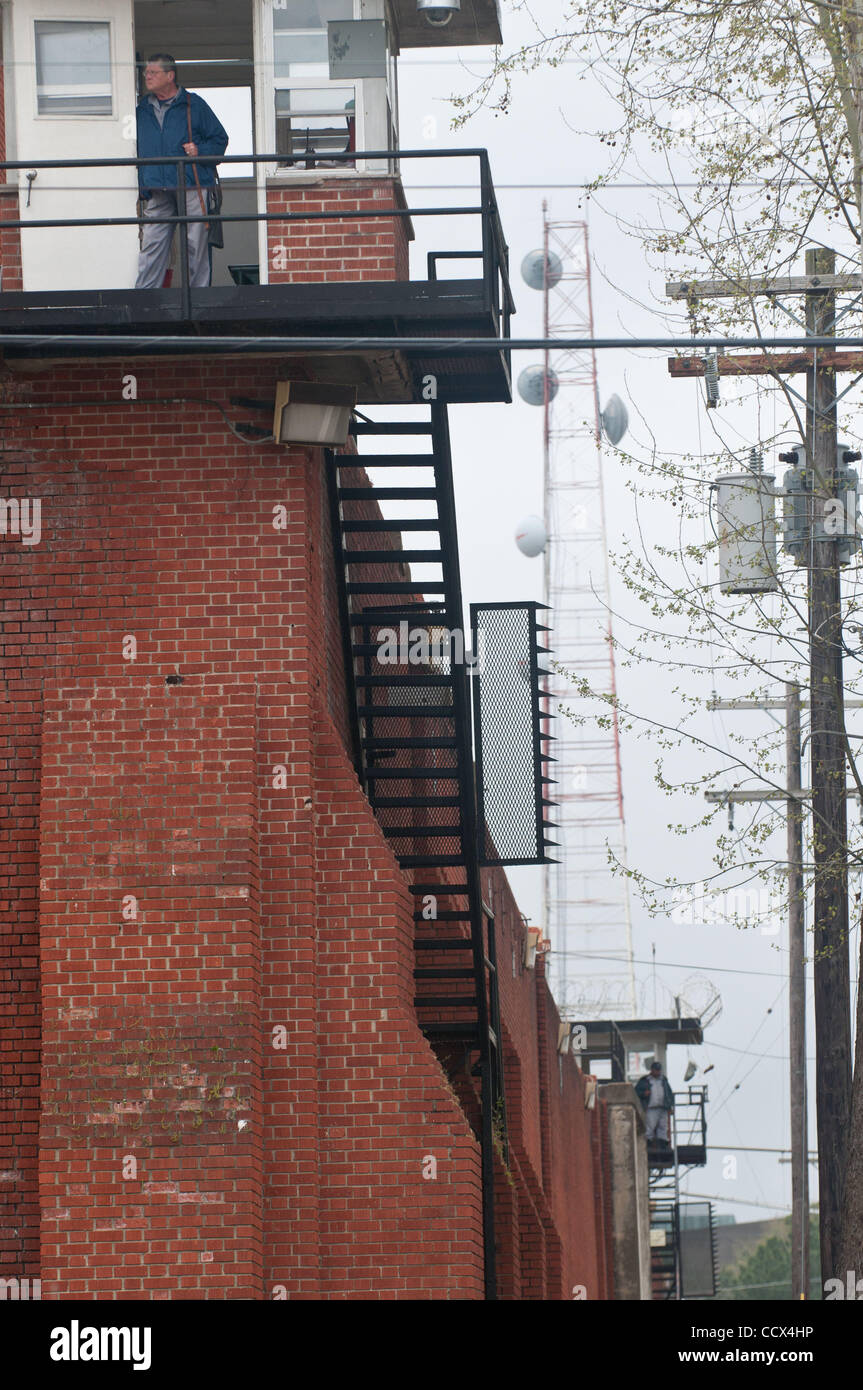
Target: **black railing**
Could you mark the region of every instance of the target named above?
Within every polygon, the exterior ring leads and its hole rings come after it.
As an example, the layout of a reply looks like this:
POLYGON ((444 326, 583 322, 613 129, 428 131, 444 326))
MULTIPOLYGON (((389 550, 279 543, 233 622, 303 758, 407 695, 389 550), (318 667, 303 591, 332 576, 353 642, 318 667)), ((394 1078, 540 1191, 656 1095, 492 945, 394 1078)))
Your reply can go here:
MULTIPOLYGON (((327 163, 341 163, 351 168, 367 161, 386 161, 386 170, 361 171, 386 177, 395 162, 420 159, 477 159, 479 166, 479 203, 453 206, 342 209, 327 211, 223 213, 218 216, 223 223, 360 221, 365 219, 475 216, 481 219, 481 247, 458 252, 454 250, 429 253, 428 279, 436 280, 435 263, 437 259, 482 259, 483 307, 493 315, 498 337, 508 338, 514 305, 509 276, 509 251, 503 232, 486 149, 479 148, 459 150, 389 150, 328 152, 327 163)), ((284 168, 285 157, 277 154, 243 155, 215 157, 199 156, 54 160, 0 162, 0 169, 6 172, 52 170, 130 168, 136 170, 153 166, 175 165, 178 188, 185 186, 186 165, 215 166, 238 164, 269 165, 284 168)), ((185 229, 181 238, 183 316, 191 319, 191 296, 188 281, 188 226, 212 220, 212 216, 180 213, 170 217, 13 218, 0 220, 0 230, 142 226, 147 223, 177 225, 185 229)), ((290 189, 290 178, 272 186, 290 189)))
POLYGON ((615 1021, 605 1019, 586 1023, 570 1023, 570 1037, 577 1037, 580 1031, 585 1031, 586 1039, 582 1052, 581 1066, 583 1071, 590 1072, 596 1061, 607 1061, 610 1065, 611 1077, 598 1078, 599 1084, 626 1082, 626 1049, 622 1034, 615 1021))
POLYGON ((707 1131, 706 1106, 708 1095, 706 1086, 690 1086, 687 1091, 674 1091, 675 1129, 677 1148, 703 1148, 706 1144, 707 1131))

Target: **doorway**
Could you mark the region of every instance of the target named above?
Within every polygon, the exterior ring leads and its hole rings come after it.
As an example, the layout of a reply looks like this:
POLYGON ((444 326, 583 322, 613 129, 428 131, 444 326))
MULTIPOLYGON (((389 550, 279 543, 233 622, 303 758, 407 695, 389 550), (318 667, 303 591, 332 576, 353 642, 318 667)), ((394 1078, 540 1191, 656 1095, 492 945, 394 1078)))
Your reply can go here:
MULTIPOLYGON (((134 0, 136 62, 141 66, 152 52, 168 52, 177 60, 180 85, 199 94, 207 101, 229 135, 228 155, 254 153, 254 71, 253 0, 134 0)), ((225 249, 213 249, 213 287, 256 281, 259 259, 257 222, 223 222, 225 249)), ((221 167, 224 215, 249 215, 257 213, 255 165, 227 164, 221 167)), ((173 284, 179 283, 179 257, 175 250, 173 284)))

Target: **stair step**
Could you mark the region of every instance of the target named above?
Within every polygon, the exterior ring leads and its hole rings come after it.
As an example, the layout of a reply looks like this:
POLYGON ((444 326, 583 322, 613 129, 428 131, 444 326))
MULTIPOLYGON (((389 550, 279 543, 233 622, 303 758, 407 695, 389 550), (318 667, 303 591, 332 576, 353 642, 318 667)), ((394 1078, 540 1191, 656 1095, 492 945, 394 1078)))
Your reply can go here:
POLYGON ((375 809, 404 808, 426 808, 441 807, 452 808, 461 806, 460 798, 456 796, 446 797, 415 797, 408 796, 404 797, 375 797, 375 809))
POLYGON ((474 971, 472 967, 421 967, 414 970, 414 979, 474 979, 474 971))
POLYGON ((441 601, 433 600, 426 604, 421 601, 408 607, 400 607, 396 603, 384 608, 369 606, 350 615, 350 622, 353 627, 388 626, 397 625, 401 619, 421 625, 452 627, 445 612, 445 606, 441 601))
POLYGON ((413 837, 421 839, 452 837, 456 838, 461 835, 462 829, 460 824, 441 826, 421 826, 413 825, 391 826, 383 825, 381 828, 386 836, 394 838, 406 838, 413 837))
MULTIPOLYGON (((426 780, 430 779, 451 780, 459 781, 459 768, 423 767, 381 767, 367 766, 365 775, 371 780, 397 779, 406 780, 426 780)), ((381 741, 382 746, 392 746, 394 741, 381 741)), ((433 746, 438 746, 433 740, 433 746)))
POLYGON ((382 519, 378 518, 365 520, 352 519, 342 519, 341 528, 344 532, 359 532, 366 531, 370 532, 407 531, 427 531, 432 532, 441 530, 441 523, 438 518, 382 519))
POLYGON ((364 454, 356 456, 359 464, 364 468, 393 467, 433 467, 437 461, 436 454, 429 452, 423 453, 364 454))
POLYGON ((438 490, 434 487, 402 487, 380 488, 369 486, 338 488, 338 499, 345 501, 366 500, 370 501, 391 500, 425 500, 434 501, 438 496, 438 490))
POLYGON ((357 435, 409 435, 432 434, 432 426, 429 421, 387 422, 370 421, 354 421, 350 430, 357 435))
POLYGON ((454 895, 465 895, 469 891, 467 883, 463 884, 414 884, 409 886, 409 892, 415 896, 424 896, 431 893, 439 896, 454 895))
POLYGON ((410 855, 396 854, 399 865, 402 869, 431 868, 464 867, 466 861, 464 855, 410 855))
POLYGON ((430 672, 411 674, 357 674, 353 682, 359 687, 411 688, 416 687, 453 687, 454 679, 452 675, 430 672))
POLYGON ((426 1022, 421 1022, 420 1026, 423 1033, 430 1037, 457 1039, 480 1042, 480 1029, 478 1024, 426 1022))
POLYGON ((423 1007, 446 1008, 471 1007, 476 1005, 476 994, 466 994, 461 996, 416 996, 414 1000, 415 1008, 423 1007))
MULTIPOLYGON (((468 922, 471 920, 471 915, 468 911, 450 910, 444 910, 439 912, 435 918, 424 917, 421 913, 414 914, 414 922, 451 922, 455 921, 468 922)), ((433 895, 432 889, 428 895, 433 895)))
POLYGON ((345 550, 344 558, 346 565, 377 563, 443 563, 443 554, 442 550, 432 550, 375 549, 370 550, 345 550))
POLYGON ((389 716, 395 718, 407 718, 417 716, 453 719, 454 715, 454 706, 450 705, 362 705, 357 707, 358 716, 365 718, 389 716))
POLYGON ((454 950, 468 951, 472 950, 472 944, 469 939, 455 938, 416 938, 414 944, 417 950, 454 950))
POLYGON ((445 580, 413 581, 378 581, 348 582, 345 587, 348 593, 355 594, 371 594, 410 593, 423 594, 431 592, 440 593, 445 592, 445 580))
MULTIPOLYGON (((452 750, 457 747, 456 737, 442 735, 435 737, 368 737, 361 740, 362 746, 371 749, 389 749, 396 750, 413 749, 417 750, 430 749, 452 750)), ((434 774, 445 779, 447 775, 451 778, 458 778, 459 771, 457 767, 440 767, 434 768, 434 774)), ((409 777, 417 775, 409 768, 404 770, 409 777)), ((371 773, 374 768, 368 767, 367 772, 371 773)))

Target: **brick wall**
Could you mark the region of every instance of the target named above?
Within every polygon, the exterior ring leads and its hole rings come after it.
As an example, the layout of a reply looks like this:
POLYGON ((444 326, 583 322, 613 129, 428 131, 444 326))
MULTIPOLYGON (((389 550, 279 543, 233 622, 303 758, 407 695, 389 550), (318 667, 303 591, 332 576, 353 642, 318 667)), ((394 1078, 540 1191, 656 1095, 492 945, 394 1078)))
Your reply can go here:
MULTIPOLYGON (((4 292, 23 289, 20 229, 16 228, 0 228, 0 283, 4 292)), ((12 186, 0 187, 0 221, 17 220, 19 216, 19 204, 17 188, 12 186)))
MULTIPOLYGON (((2 412, 2 497, 42 501, 40 544, 0 537, 3 681, 0 705, 0 971, 8 1020, 3 1042, 2 1273, 41 1276, 46 1298, 481 1298, 482 1246, 475 1084, 462 1066, 448 1079, 413 1015, 413 901, 348 758, 343 665, 321 458, 311 451, 240 442, 209 401, 242 419, 229 397, 272 395, 278 363, 184 360, 181 379, 167 361, 49 364, 0 376, 0 399, 22 407, 2 412), (123 400, 126 373, 136 375, 138 400, 123 400), (40 1021, 42 1128, 38 1131, 40 1021)), ((524 926, 502 872, 485 873, 484 894, 495 910, 511 1139, 510 1164, 497 1163, 498 1249, 502 1297, 568 1299, 575 1283, 604 1296, 600 1110, 585 1111, 583 1081, 573 1059, 556 1054, 558 1019, 541 968, 524 968, 524 926)))
POLYGON ((604 1188, 607 1154, 602 1150, 604 1117, 601 1107, 587 1110, 584 1078, 573 1056, 557 1053, 560 1018, 546 981, 544 956, 538 954, 533 970, 525 965, 526 929, 503 871, 487 869, 484 873, 484 898, 494 909, 502 1024, 505 1043, 507 1110, 521 1233, 521 1293, 504 1291, 504 1297, 571 1299, 575 1288, 583 1289, 590 1300, 607 1298, 611 1207, 604 1188))
MULTIPOLYGON (((337 218, 268 223, 269 283, 404 280, 409 278, 408 245, 412 235, 407 218, 337 218)), ((269 183, 267 195, 267 212, 301 213, 374 211, 391 207, 405 207, 400 181, 393 178, 370 179, 366 178, 349 179, 321 176, 299 186, 296 181, 269 183)))
MULTIPOLYGON (((42 541, 31 547, 8 535, 0 542, 4 606, 3 671, 4 948, 19 1028, 8 1036, 11 1144, 0 1165, 15 1237, 5 1250, 7 1272, 37 1273, 40 1182, 43 1293, 49 1297, 479 1297, 481 1289, 478 1147, 412 1012, 412 911, 407 889, 345 755, 338 628, 321 617, 333 602, 319 457, 237 441, 211 406, 146 404, 177 392, 176 370, 165 363, 135 363, 139 400, 122 402, 122 380, 131 363, 46 368, 5 386, 46 411, 4 411, 3 496, 42 499, 42 541), (37 1169, 35 1027, 37 851, 41 852, 43 1123, 37 1169), (287 530, 272 527, 277 506, 286 507, 287 530)), ((273 391, 276 364, 184 364, 182 393, 219 400, 273 391)))
POLYGON ((260 939, 255 689, 240 678, 218 683, 193 676, 183 686, 166 686, 164 677, 130 672, 116 683, 85 677, 59 691, 51 683, 43 708, 40 891, 44 1039, 40 1173, 43 1297, 259 1297, 262 1289, 260 939))
MULTIPOLYGON (((507 1168, 499 1160, 495 1179, 499 1296, 506 1299, 571 1299, 576 1287, 590 1300, 609 1298, 611 1207, 605 1184, 608 1159, 602 1108, 587 1110, 584 1078, 573 1056, 557 1053, 560 1018, 546 980, 544 958, 540 955, 530 970, 525 963, 526 927, 503 870, 486 868, 482 873, 483 899, 493 911, 505 1066, 506 1105, 510 1150, 507 1168)), ((463 1074, 452 1076, 456 1091, 475 1124, 479 1124, 478 1083, 463 1074)), ((442 1045, 437 1049, 450 1069, 458 1066, 459 1050, 442 1045)), ((423 952, 423 965, 449 965, 445 955, 423 952)), ((459 882, 459 870, 440 870, 440 882, 459 882)), ((453 923, 447 934, 467 936, 467 925, 453 923)), ((423 870, 423 882, 433 876, 423 870)))

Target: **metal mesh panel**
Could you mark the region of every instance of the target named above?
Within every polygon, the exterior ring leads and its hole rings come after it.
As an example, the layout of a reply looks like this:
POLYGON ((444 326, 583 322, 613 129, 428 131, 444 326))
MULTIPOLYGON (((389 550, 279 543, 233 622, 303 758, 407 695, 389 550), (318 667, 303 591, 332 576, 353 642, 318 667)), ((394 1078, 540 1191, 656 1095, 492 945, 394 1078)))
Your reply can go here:
POLYGON ((715 1242, 713 1226, 712 1204, 708 1202, 687 1202, 680 1203, 680 1248, 681 1292, 682 1298, 713 1298, 716 1292, 715 1269, 715 1242))
POLYGON ((538 678, 536 604, 472 605, 471 620, 476 637, 477 666, 473 674, 476 739, 477 789, 481 860, 485 865, 542 863, 546 861, 541 793, 541 740, 538 678))

